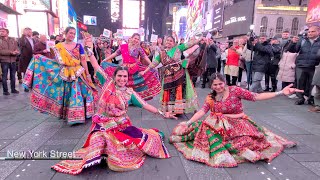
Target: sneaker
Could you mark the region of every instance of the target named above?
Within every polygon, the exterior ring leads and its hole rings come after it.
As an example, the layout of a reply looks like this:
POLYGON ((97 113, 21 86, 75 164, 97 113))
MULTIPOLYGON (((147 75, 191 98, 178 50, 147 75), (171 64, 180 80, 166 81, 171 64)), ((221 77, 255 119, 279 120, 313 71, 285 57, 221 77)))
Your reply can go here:
POLYGON ((296 94, 292 94, 288 96, 288 98, 293 99, 297 99, 298 98, 296 94))
POLYGON ((24 92, 29 92, 29 89, 24 89, 24 92))
POLYGON ((19 84, 22 84, 23 83, 22 79, 19 79, 19 84))
POLYGON ((19 91, 18 91, 15 89, 11 91, 11 93, 18 94, 19 94, 19 91))
POLYGON ((8 92, 3 92, 3 95, 10 95, 10 93, 8 92))
POLYGON ((296 105, 303 105, 305 101, 304 99, 300 99, 296 101, 295 104, 296 105))
POLYGON ((310 98, 307 100, 307 104, 310 105, 314 105, 314 99, 313 98, 310 98))

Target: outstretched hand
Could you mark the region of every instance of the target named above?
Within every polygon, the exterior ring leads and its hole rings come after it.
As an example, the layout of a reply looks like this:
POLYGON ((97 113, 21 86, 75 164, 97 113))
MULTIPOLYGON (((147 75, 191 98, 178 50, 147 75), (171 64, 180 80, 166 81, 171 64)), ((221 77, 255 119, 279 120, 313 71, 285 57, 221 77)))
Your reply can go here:
POLYGON ((292 88, 293 84, 291 84, 287 86, 282 90, 284 95, 290 95, 298 92, 299 93, 303 93, 304 91, 305 90, 295 89, 297 88, 292 88))
POLYGON ((171 119, 178 119, 175 115, 169 112, 167 112, 164 114, 164 118, 171 119))

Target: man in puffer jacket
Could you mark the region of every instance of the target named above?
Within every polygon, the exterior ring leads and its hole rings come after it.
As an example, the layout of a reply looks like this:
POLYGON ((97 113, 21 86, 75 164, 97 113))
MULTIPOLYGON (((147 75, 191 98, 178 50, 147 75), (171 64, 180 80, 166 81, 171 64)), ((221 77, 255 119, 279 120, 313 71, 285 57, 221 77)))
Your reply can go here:
POLYGON ((248 47, 249 50, 253 50, 254 54, 252 66, 252 73, 253 71, 252 78, 252 82, 251 91, 260 93, 263 92, 262 85, 261 87, 261 82, 266 72, 268 64, 273 56, 273 50, 265 35, 263 35, 259 37, 259 42, 258 42, 251 37, 247 43, 248 47))
POLYGON ((308 31, 307 38, 300 39, 299 41, 292 39, 292 43, 288 49, 290 52, 294 52, 299 53, 296 60, 296 70, 297 84, 297 88, 304 90, 304 93, 297 93, 298 99, 295 103, 296 105, 300 105, 304 104, 305 100, 304 96, 308 96, 307 103, 313 106, 314 102, 313 96, 311 94, 312 85, 311 85, 315 70, 315 67, 319 64, 320 60, 320 49, 319 26, 311 26, 308 31))

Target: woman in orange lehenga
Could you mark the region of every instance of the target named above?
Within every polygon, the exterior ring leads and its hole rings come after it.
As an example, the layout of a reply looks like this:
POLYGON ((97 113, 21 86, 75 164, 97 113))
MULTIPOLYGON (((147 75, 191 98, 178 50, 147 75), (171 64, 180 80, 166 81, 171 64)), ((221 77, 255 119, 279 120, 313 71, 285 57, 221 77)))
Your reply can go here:
POLYGON ((212 75, 213 82, 211 87, 213 91, 207 97, 201 110, 196 113, 189 121, 178 124, 173 131, 169 141, 188 159, 201 162, 213 167, 233 167, 243 162, 255 162, 259 160, 265 160, 269 162, 283 151, 285 147, 291 147, 297 144, 281 137, 271 132, 267 129, 259 126, 247 116, 243 113, 243 107, 241 101, 243 99, 250 101, 257 101, 270 99, 282 94, 287 95, 302 91, 294 88, 290 85, 279 92, 274 92, 258 94, 251 92, 236 86, 225 86, 226 82, 222 75, 216 73, 212 75), (199 119, 211 110, 210 115, 205 120, 201 121, 199 119))
MULTIPOLYGON (((76 156, 82 158, 82 160, 65 160, 51 167, 59 172, 71 174, 79 174, 83 169, 94 165, 100 163, 102 159, 106 159, 109 168, 114 171, 126 171, 138 169, 144 162, 147 155, 158 158, 169 158, 170 156, 163 142, 163 133, 156 129, 144 129, 133 126, 127 114, 129 102, 136 106, 147 110, 156 114, 163 114, 163 113, 147 103, 131 88, 126 87, 128 80, 128 68, 123 66, 118 66, 115 70, 113 78, 110 78, 98 64, 91 51, 89 54, 91 62, 96 72, 99 83, 103 85, 98 103, 97 113, 93 116, 92 121, 91 131, 82 149, 76 151, 76 156)), ((165 117, 175 118, 173 115, 169 115, 165 117)))

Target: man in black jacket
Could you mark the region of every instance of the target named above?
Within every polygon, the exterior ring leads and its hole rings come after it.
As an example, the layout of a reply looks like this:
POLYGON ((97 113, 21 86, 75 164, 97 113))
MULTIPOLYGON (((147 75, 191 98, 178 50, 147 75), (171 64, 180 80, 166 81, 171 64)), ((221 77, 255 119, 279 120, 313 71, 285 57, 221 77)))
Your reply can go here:
POLYGON ((288 49, 288 51, 293 52, 299 53, 296 60, 296 72, 297 84, 297 88, 304 90, 304 93, 297 93, 298 99, 295 103, 296 105, 300 105, 304 104, 305 100, 304 95, 308 97, 308 104, 313 105, 314 103, 313 97, 310 95, 312 87, 311 86, 312 79, 314 75, 315 70, 315 66, 319 65, 320 59, 320 45, 319 30, 320 30, 318 26, 311 26, 308 31, 307 38, 303 38, 297 41, 297 39, 293 39, 291 44, 288 49))
POLYGON ((252 66, 252 73, 253 71, 252 80, 251 91, 261 93, 259 92, 263 92, 263 90, 261 84, 262 79, 266 72, 268 63, 270 63, 271 59, 273 56, 273 52, 272 48, 265 35, 263 35, 259 37, 259 43, 256 38, 255 40, 253 37, 249 38, 248 43, 247 45, 249 50, 253 50, 254 54, 252 66))
POLYGON ((202 88, 205 88, 206 83, 209 81, 208 77, 210 77, 214 72, 215 74, 218 64, 216 57, 217 47, 214 42, 212 37, 208 39, 208 44, 206 49, 204 53, 206 53, 206 70, 203 74, 202 88))
POLYGON ((278 65, 280 60, 281 54, 281 47, 278 39, 276 37, 272 39, 270 43, 271 43, 272 48, 273 52, 273 56, 271 60, 267 65, 267 70, 265 76, 265 91, 269 91, 270 90, 269 85, 270 78, 271 80, 272 87, 271 92, 275 92, 277 89, 277 82, 276 78, 279 66, 278 68, 278 65))

